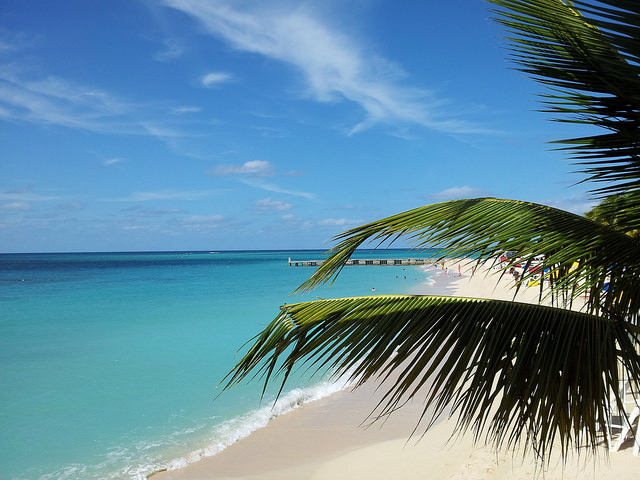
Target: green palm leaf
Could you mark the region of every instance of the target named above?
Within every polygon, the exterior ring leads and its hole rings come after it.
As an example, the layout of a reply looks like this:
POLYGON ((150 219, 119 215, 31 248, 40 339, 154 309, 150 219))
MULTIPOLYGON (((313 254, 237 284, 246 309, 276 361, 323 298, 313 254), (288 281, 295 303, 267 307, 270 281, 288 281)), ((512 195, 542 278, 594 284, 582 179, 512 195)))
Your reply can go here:
MULTIPOLYGON (((572 311, 521 303, 479 299, 425 296, 374 296, 309 302, 283 306, 280 314, 255 340, 254 344, 229 375, 226 389, 257 371, 268 381, 275 375, 283 375, 282 387, 295 365, 306 365, 317 371, 331 371, 338 375, 348 373, 357 386, 373 378, 390 380, 392 385, 376 411, 378 418, 388 415, 403 403, 417 395, 424 400, 425 414, 431 406, 435 417, 425 418, 427 428, 433 419, 451 409, 459 415, 458 429, 472 429, 477 439, 485 436, 499 446, 512 447, 520 441, 544 457, 554 440, 559 440, 564 455, 570 446, 596 446, 598 431, 603 429, 611 399, 618 386, 618 349, 633 353, 638 339, 627 324, 572 311)), ((625 357, 626 367, 635 375, 640 375, 640 357, 635 354, 625 357)))
MULTIPOLYGON (((469 257, 481 264, 494 261, 503 251, 517 251, 519 257, 530 261, 536 256, 545 255, 540 268, 556 272, 551 278, 555 287, 549 292, 555 305, 570 306, 572 298, 587 296, 587 308, 589 312, 607 314, 614 312, 621 318, 637 318, 640 302, 640 242, 608 227, 571 213, 542 205, 520 201, 485 198, 452 201, 424 206, 352 229, 336 237, 337 243, 324 263, 299 289, 306 290, 334 279, 344 264, 359 247, 368 242, 383 243, 404 236, 418 248, 439 245, 441 249, 441 257, 469 257)), ((521 282, 526 282, 531 274, 525 273, 521 282)))
MULTIPOLYGON (((540 282, 540 298, 548 294, 554 307, 490 300, 419 296, 377 296, 301 303, 282 307, 279 316, 262 332, 226 379, 226 389, 254 374, 263 374, 266 385, 275 375, 282 375, 282 389, 295 365, 306 365, 313 370, 349 373, 357 386, 375 377, 392 382, 377 410, 378 416, 387 416, 409 399, 419 396, 436 416, 450 409, 459 414, 457 429, 473 431, 477 439, 484 435, 497 446, 513 447, 520 441, 544 458, 557 439, 564 455, 569 447, 586 445, 595 450, 598 430, 603 428, 612 403, 621 406, 618 384, 619 365, 636 381, 640 380, 640 241, 599 223, 554 208, 526 202, 485 198, 428 205, 358 227, 339 235, 327 261, 299 288, 305 290, 334 279, 357 248, 370 241, 386 246, 402 236, 417 248, 439 246, 441 257, 463 257, 486 267, 505 251, 515 251, 529 266, 535 256, 544 255, 541 267, 550 272, 548 293, 540 282), (581 295, 587 299, 583 312, 572 311, 572 301, 581 295)), ((626 230, 640 229, 640 2, 633 0, 603 0, 596 3, 577 0, 491 0, 498 8, 499 21, 508 29, 513 58, 520 68, 551 89, 544 102, 561 120, 604 128, 607 133, 563 141, 587 180, 604 185, 594 191, 601 194, 625 193, 624 211, 614 213, 626 230)))
POLYGON ((489 0, 500 8, 494 10, 500 23, 507 28, 513 60, 520 65, 520 69, 550 88, 551 93, 543 95, 549 111, 558 115, 557 120, 603 127, 607 133, 563 141, 587 180, 606 184, 595 191, 601 194, 623 193, 627 189, 637 190, 640 186, 640 43, 640 2, 633 0, 603 0, 596 2, 557 0, 489 0))

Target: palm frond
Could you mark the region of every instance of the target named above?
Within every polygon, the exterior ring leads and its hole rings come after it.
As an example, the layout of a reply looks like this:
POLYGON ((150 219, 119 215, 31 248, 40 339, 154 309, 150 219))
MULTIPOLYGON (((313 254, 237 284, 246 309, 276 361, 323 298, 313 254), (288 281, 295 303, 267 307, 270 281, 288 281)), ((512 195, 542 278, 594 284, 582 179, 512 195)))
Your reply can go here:
POLYGON ((521 70, 550 88, 550 93, 543 96, 550 112, 558 115, 557 121, 590 124, 605 129, 606 133, 562 141, 567 147, 586 180, 606 185, 592 191, 604 195, 640 189, 640 3, 632 0, 603 0, 595 2, 560 0, 489 0, 500 8, 492 10, 501 24, 506 28, 513 58, 521 70))
MULTIPOLYGON (((639 342, 628 324, 572 311, 522 303, 466 298, 398 295, 349 298, 308 302, 283 306, 279 315, 258 337, 227 378, 225 389, 256 373, 264 377, 265 385, 277 375, 282 375, 282 387, 295 366, 306 365, 314 371, 330 371, 339 376, 348 372, 356 387, 371 379, 389 380, 391 385, 376 411, 378 418, 388 415, 405 402, 417 396, 424 401, 425 414, 432 407, 435 417, 451 410, 459 415, 458 430, 471 430, 477 439, 483 438, 501 447, 511 448, 520 441, 543 457, 555 440, 559 441, 564 455, 569 447, 586 445, 595 448, 598 432, 603 429, 611 399, 617 404, 618 356, 622 355, 626 368, 635 375, 640 375, 640 358, 633 347, 639 342)), ((433 417, 423 418, 427 429, 433 417)))
MULTIPOLYGON (((612 403, 621 408, 618 386, 619 363, 632 378, 640 379, 640 240, 586 218, 543 205, 519 201, 484 198, 427 205, 358 227, 339 235, 329 257, 298 290, 307 290, 334 279, 357 248, 369 243, 390 244, 401 236, 417 248, 438 246, 440 257, 469 258, 480 266, 490 265, 503 251, 514 251, 525 263, 524 283, 531 274, 526 272, 534 257, 544 256, 540 268, 549 271, 551 301, 560 308, 493 300, 405 295, 350 298, 284 305, 275 320, 257 338, 226 379, 225 390, 252 375, 262 376, 266 384, 279 375, 282 389, 295 366, 306 366, 315 372, 349 373, 356 387, 375 377, 391 383, 375 414, 384 417, 415 396, 424 399, 424 421, 430 426, 429 410, 442 415, 450 409, 459 414, 457 430, 468 430, 500 447, 512 448, 520 441, 544 458, 557 440, 564 455, 571 446, 596 448, 598 430, 602 430, 612 403), (571 311, 571 301, 579 296, 587 297, 583 312, 571 311)), ((603 127, 607 133, 562 141, 588 182, 598 182, 597 194, 625 193, 629 195, 619 219, 626 229, 640 227, 640 36, 640 3, 633 0, 572 1, 568 0, 489 0, 499 7, 494 11, 509 32, 512 55, 522 70, 550 88, 544 100, 558 120, 603 127)), ((540 298, 547 294, 540 281, 540 298)))
MULTIPOLYGON (((381 243, 392 241, 401 236, 417 248, 436 245, 441 247, 440 256, 475 258, 480 265, 492 262, 504 251, 516 251, 519 257, 530 262, 533 257, 544 255, 540 268, 555 272, 551 279, 555 283, 551 293, 565 295, 567 302, 579 296, 587 296, 587 310, 593 313, 607 311, 636 318, 640 305, 640 279, 637 274, 640 268, 640 242, 612 229, 583 217, 550 207, 527 202, 489 198, 451 201, 424 206, 352 229, 337 236, 337 245, 329 251, 330 256, 324 263, 299 289, 306 290, 333 280, 347 260, 366 242, 381 243)), ((525 273, 521 281, 526 282, 531 274, 525 273)))

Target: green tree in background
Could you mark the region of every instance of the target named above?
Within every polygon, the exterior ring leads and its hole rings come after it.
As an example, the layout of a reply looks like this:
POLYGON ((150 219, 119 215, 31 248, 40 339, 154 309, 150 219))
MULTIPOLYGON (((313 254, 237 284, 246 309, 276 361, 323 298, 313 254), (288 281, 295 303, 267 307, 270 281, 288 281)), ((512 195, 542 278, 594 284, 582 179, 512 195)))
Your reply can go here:
POLYGON ((640 238, 640 230, 637 225, 633 223, 633 219, 638 217, 638 213, 633 211, 634 207, 638 205, 638 201, 634 198, 632 193, 625 193, 608 196, 598 205, 589 211, 585 213, 586 217, 597 222, 607 225, 636 239, 640 238))
MULTIPOLYGON (((339 235, 327 261, 299 288, 305 290, 334 279, 356 248, 371 242, 387 244, 402 236, 415 247, 442 246, 441 257, 468 257, 479 266, 489 266, 503 251, 514 251, 529 263, 535 256, 544 255, 542 267, 551 271, 551 289, 540 289, 540 296, 550 296, 553 307, 498 300, 408 295, 333 299, 284 305, 276 319, 266 327, 226 379, 228 388, 257 372, 269 383, 277 373, 283 384, 294 366, 309 365, 320 371, 351 372, 357 386, 372 379, 395 377, 377 413, 385 416, 432 382, 418 400, 437 413, 452 411, 458 415, 457 431, 470 430, 477 439, 487 439, 499 448, 514 448, 519 441, 544 459, 556 443, 564 456, 571 447, 596 447, 611 407, 622 405, 617 391, 620 364, 632 378, 640 380, 640 357, 636 351, 640 342, 640 242, 605 224, 547 206, 514 200, 482 198, 446 202, 424 206, 355 228, 339 235), (572 310, 572 301, 583 295, 587 303, 580 312, 572 310)), ((625 228, 638 229, 640 223, 640 3, 635 0, 571 1, 565 0, 491 0, 493 14, 506 31, 512 59, 519 69, 549 88, 541 100, 558 121, 591 125, 591 136, 560 141, 583 181, 592 183, 595 198, 624 195, 625 228)), ((430 418, 418 419, 428 426, 430 418)))

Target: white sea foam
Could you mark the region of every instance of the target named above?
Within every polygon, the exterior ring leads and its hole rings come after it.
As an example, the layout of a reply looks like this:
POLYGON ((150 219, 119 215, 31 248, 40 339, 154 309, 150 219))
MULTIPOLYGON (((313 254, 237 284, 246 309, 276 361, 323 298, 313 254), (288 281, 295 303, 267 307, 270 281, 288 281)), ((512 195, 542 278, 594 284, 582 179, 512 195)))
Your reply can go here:
MULTIPOLYGON (((325 381, 317 385, 302 389, 294 389, 283 395, 273 404, 256 409, 244 415, 225 422, 218 426, 211 437, 211 443, 186 455, 172 460, 159 469, 174 470, 185 467, 204 458, 212 456, 222 451, 239 440, 247 437, 253 432, 268 425, 274 419, 279 416, 290 412, 304 404, 318 400, 345 389, 349 386, 348 374, 336 381, 325 381)), ((147 477, 142 475, 141 480, 147 477)))
POLYGON ((290 412, 302 405, 331 395, 348 387, 348 374, 335 381, 325 381, 309 387, 294 389, 282 395, 275 403, 271 403, 213 427, 201 424, 196 427, 177 431, 161 440, 139 442, 128 447, 113 448, 104 461, 93 465, 74 464, 66 466, 52 473, 40 476, 38 480, 50 480, 57 479, 74 480, 82 478, 102 478, 110 480, 145 480, 154 472, 179 469, 207 457, 215 455, 241 439, 248 437, 251 433, 266 426, 276 417, 290 412), (213 428, 212 432, 205 441, 205 446, 180 457, 168 461, 160 456, 158 449, 173 448, 183 443, 184 439, 197 431, 201 432, 208 428, 213 428), (112 466, 119 463, 128 465, 124 468, 112 470, 112 466))
POLYGON ((180 444, 184 438, 195 431, 201 431, 208 427, 202 424, 195 428, 190 428, 174 432, 170 437, 151 443, 141 442, 129 447, 113 448, 104 461, 98 464, 91 465, 75 464, 66 466, 52 473, 40 476, 38 480, 73 480, 83 478, 102 478, 112 480, 146 480, 152 473, 166 470, 170 471, 185 467, 204 458, 215 455, 241 439, 245 438, 255 431, 266 426, 275 418, 290 412, 304 404, 324 398, 347 388, 349 375, 347 374, 335 381, 328 380, 306 388, 296 388, 282 395, 275 403, 271 403, 213 427, 213 431, 209 437, 210 444, 167 462, 159 458, 156 447, 174 447, 180 444), (124 469, 111 470, 110 465, 124 462, 128 465, 124 469))

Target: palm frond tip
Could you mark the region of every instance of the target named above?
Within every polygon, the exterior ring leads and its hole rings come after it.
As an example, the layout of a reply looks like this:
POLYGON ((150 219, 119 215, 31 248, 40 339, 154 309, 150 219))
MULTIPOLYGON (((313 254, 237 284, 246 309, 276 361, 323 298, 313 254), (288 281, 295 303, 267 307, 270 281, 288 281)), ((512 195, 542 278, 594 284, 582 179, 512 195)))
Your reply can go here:
MULTIPOLYGON (((640 265, 640 242, 621 233, 583 217, 547 206, 527 202, 490 198, 443 202, 421 207, 352 229, 336 237, 337 244, 326 261, 298 290, 308 290, 320 284, 333 281, 345 263, 362 244, 402 236, 409 239, 418 248, 440 244, 440 256, 473 258, 479 264, 494 262, 504 251, 518 251, 518 257, 526 261, 542 255, 544 259, 538 266, 555 282, 554 289, 549 290, 549 295, 565 295, 569 303, 575 298, 588 296, 587 309, 592 313, 600 311, 603 296, 612 301, 612 283, 616 284, 615 292, 627 292, 616 302, 620 314, 635 316, 640 308, 640 278, 633 274, 640 265), (551 277, 551 271, 559 274, 551 277)), ((533 273, 526 270, 521 278, 525 283, 533 273)), ((560 296, 553 300, 558 304, 560 296)))
MULTIPOLYGON (((490 264, 502 251, 514 251, 525 262, 524 283, 533 257, 544 255, 540 268, 548 272, 550 300, 556 308, 488 300, 436 297, 396 296, 353 298, 286 305, 226 378, 226 389, 251 375, 262 375, 266 383, 280 374, 282 389, 295 365, 305 365, 313 371, 349 372, 356 386, 376 377, 391 383, 377 411, 382 416, 392 412, 408 398, 420 397, 438 415, 450 408, 459 414, 458 430, 471 429, 478 439, 482 434, 495 445, 512 447, 521 440, 543 458, 558 440, 564 456, 571 445, 587 445, 594 450, 612 404, 620 407, 618 367, 640 382, 639 334, 640 290, 640 242, 622 232, 590 220, 546 206, 517 201, 487 198, 446 202, 425 206, 358 227, 339 235, 327 261, 300 287, 302 291, 333 280, 357 248, 369 241, 378 243, 407 237, 416 248, 438 246, 441 256, 472 257, 480 266, 490 264), (586 297, 584 313, 570 310, 574 298, 586 297)), ((629 232, 640 228, 640 41, 640 2, 633 0, 492 0, 498 21, 506 28, 513 61, 525 72, 550 89, 543 97, 546 107, 559 121, 596 126, 606 132, 561 141, 585 181, 595 184, 594 195, 630 194, 622 215, 615 215, 629 232)), ((546 294, 540 281, 540 300, 546 294)))
POLYGON ((512 59, 521 70, 549 88, 550 93, 542 95, 548 111, 555 114, 558 121, 592 125, 602 128, 607 132, 583 138, 563 140, 585 180, 605 184, 592 192, 602 195, 621 193, 631 187, 638 189, 637 181, 640 176, 640 44, 640 12, 638 1, 606 0, 596 2, 553 0, 489 0, 497 7, 492 10, 498 20, 507 30, 512 59))
MULTIPOLYGON (((411 398, 424 398, 425 413, 431 407, 436 417, 450 409, 460 415, 458 429, 471 429, 477 438, 483 436, 501 446, 511 447, 521 441, 542 455, 556 439, 565 453, 570 446, 596 445, 598 432, 603 430, 611 396, 618 385, 618 347, 627 348, 634 337, 625 324, 582 313, 536 305, 482 299, 424 296, 374 296, 308 302, 284 306, 278 317, 266 328, 230 374, 225 389, 259 370, 266 383, 280 375, 283 386, 294 367, 307 364, 319 372, 333 371, 335 376, 347 373, 356 386, 372 379, 392 382, 375 415, 383 417, 411 398), (496 411, 488 422, 487 411, 493 407, 496 411)), ((636 355, 627 358, 628 368, 640 375, 640 358, 636 355)))

